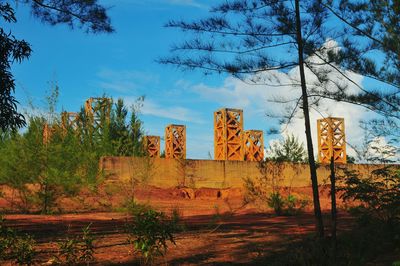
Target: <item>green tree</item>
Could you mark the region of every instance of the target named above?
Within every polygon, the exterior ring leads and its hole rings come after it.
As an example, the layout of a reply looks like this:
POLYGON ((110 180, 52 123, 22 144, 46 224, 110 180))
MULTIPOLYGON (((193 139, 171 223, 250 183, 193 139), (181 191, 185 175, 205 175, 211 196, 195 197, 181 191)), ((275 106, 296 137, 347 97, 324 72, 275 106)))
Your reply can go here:
POLYGON ((125 107, 122 99, 118 99, 117 103, 115 105, 115 109, 113 109, 111 118, 110 127, 110 137, 114 147, 114 155, 128 155, 130 151, 129 152, 130 147, 129 142, 129 134, 128 127, 126 123, 127 116, 128 112, 127 108, 125 107))
MULTIPOLYGON (((15 84, 11 70, 11 66, 13 62, 19 63, 30 56, 31 49, 28 43, 23 40, 17 40, 14 36, 9 34, 0 26, 0 105, 0 129, 3 131, 12 130, 21 127, 25 125, 24 117, 19 113, 17 111, 17 103, 18 103, 13 94, 15 90, 15 84)), ((13 8, 7 3, 0 3, 0 18, 2 19, 7 23, 12 23, 17 22, 13 8)))
POLYGON ((17 135, 7 142, 2 149, 2 153, 0 156, 0 179, 2 183, 6 184, 17 191, 22 202, 19 207, 23 210, 28 211, 32 205, 37 205, 42 213, 50 213, 57 204, 57 199, 63 196, 71 196, 76 194, 83 184, 88 184, 87 180, 93 172, 89 168, 84 156, 85 151, 81 148, 80 143, 75 134, 71 132, 64 134, 60 128, 54 130, 48 143, 43 143, 43 126, 46 121, 42 118, 30 118, 28 130, 22 135, 17 135), (29 185, 37 186, 37 189, 30 189, 29 185))
POLYGON ((139 119, 140 110, 143 105, 144 97, 139 97, 131 107, 130 121, 127 121, 128 112, 128 108, 124 104, 123 100, 119 98, 112 111, 110 126, 110 140, 113 147, 113 154, 119 156, 143 156, 144 151, 143 149, 142 138, 144 134, 143 129, 143 122, 139 119))
POLYGON ((116 104, 112 105, 112 98, 97 103, 99 119, 93 125, 93 118, 88 116, 84 108, 81 108, 76 125, 62 125, 60 114, 56 113, 59 91, 56 81, 52 82, 46 99, 48 104, 48 112, 41 116, 33 116, 29 118, 27 130, 24 132, 0 131, 0 182, 7 185, 17 191, 20 201, 18 207, 24 211, 28 211, 35 207, 44 213, 52 212, 58 205, 58 200, 63 197, 74 196, 84 187, 95 188, 99 181, 99 160, 101 156, 117 155, 122 156, 144 156, 142 143, 143 129, 139 114, 144 98, 140 97, 132 108, 131 120, 127 122, 128 109, 124 104, 123 100, 119 99, 116 104), (45 125, 50 129, 48 141, 42 139, 45 125), (107 115, 110 110, 110 117, 107 115))
POLYGON ((268 152, 271 159, 275 161, 284 162, 305 162, 306 160, 307 154, 304 147, 304 144, 299 142, 298 138, 291 134, 286 136, 281 140, 272 144, 268 152))
POLYGON ((0 149, 1 150, 0 157, 0 177, 1 183, 6 185, 16 190, 18 194, 18 199, 20 200, 15 207, 24 211, 29 211, 32 199, 31 192, 26 185, 33 183, 34 177, 40 175, 40 167, 36 162, 44 157, 41 151, 41 142, 42 138, 36 138, 32 132, 37 130, 30 128, 24 136, 17 134, 3 143, 0 149), (25 151, 28 144, 28 136, 30 140, 34 140, 36 144, 29 146, 32 151, 25 151), (38 143, 35 141, 41 141, 38 143))
POLYGON ((99 152, 88 148, 82 140, 86 139, 79 133, 83 132, 70 127, 65 128, 61 126, 60 117, 55 112, 58 99, 58 86, 53 82, 46 98, 48 105, 47 117, 30 117, 27 130, 23 133, 15 132, 6 134, 2 141, 0 159, 0 181, 17 191, 20 201, 17 207, 28 212, 33 206, 37 206, 40 211, 44 213, 51 212, 57 205, 57 200, 62 197, 75 195, 81 187, 93 184, 98 174, 98 166, 99 152), (49 141, 44 141, 43 134, 45 123, 51 129, 49 141))
MULTIPOLYGON (((5 0, 0 3, 0 19, 6 24, 17 22, 14 9, 10 3, 31 5, 32 15, 44 23, 49 25, 66 24, 72 28, 77 27, 83 28, 86 32, 91 33, 113 32, 106 8, 99 4, 97 0, 86 1, 64 0, 66 1, 50 0, 5 0)), ((11 70, 13 62, 21 63, 23 60, 28 59, 32 51, 28 42, 24 40, 19 40, 2 24, 0 27, 0 129, 4 131, 20 128, 26 124, 24 117, 17 110, 17 101, 13 94, 15 90, 15 82, 11 70)))
POLYGON ((139 114, 140 110, 143 106, 144 96, 140 96, 132 106, 131 108, 130 131, 129 137, 132 144, 132 148, 133 152, 132 155, 136 156, 140 156, 144 155, 144 149, 142 139, 143 135, 144 135, 142 122, 139 118, 139 114))

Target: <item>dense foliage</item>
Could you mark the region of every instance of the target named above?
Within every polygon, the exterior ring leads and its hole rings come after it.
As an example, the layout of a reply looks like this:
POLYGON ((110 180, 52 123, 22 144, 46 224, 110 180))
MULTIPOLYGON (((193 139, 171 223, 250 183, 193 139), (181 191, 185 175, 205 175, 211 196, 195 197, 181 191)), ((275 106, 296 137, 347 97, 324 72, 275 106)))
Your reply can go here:
POLYGON ((131 120, 127 121, 128 112, 121 98, 113 108, 109 119, 105 119, 101 125, 102 129, 99 134, 95 135, 93 125, 89 123, 84 111, 82 111, 75 126, 63 125, 59 117, 55 117, 51 125, 42 117, 31 117, 26 132, 13 132, 3 133, 0 142, 0 182, 15 190, 19 199, 12 203, 20 209, 26 211, 37 209, 44 213, 52 212, 57 205, 57 200, 64 196, 72 196, 77 194, 82 187, 94 188, 101 173, 98 168, 98 163, 101 156, 110 155, 133 155, 138 156, 143 155, 142 143, 141 138, 143 133, 142 124, 135 109, 131 109, 131 120), (48 141, 44 141, 43 134, 46 125, 52 130, 48 141))

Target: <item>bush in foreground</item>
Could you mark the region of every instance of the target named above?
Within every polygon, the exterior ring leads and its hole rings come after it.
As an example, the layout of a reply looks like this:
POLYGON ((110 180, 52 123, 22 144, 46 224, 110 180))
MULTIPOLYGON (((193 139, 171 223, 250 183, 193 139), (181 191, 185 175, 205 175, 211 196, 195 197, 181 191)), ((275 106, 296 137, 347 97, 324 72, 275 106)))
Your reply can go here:
POLYGON ((169 217, 162 212, 144 208, 140 208, 139 210, 133 213, 133 221, 127 224, 127 229, 129 236, 128 241, 132 246, 134 252, 139 252, 142 257, 141 263, 146 264, 152 264, 157 256, 163 256, 166 254, 168 247, 168 243, 175 244, 175 238, 174 234, 179 231, 179 227, 178 223, 179 217, 175 215, 169 217))

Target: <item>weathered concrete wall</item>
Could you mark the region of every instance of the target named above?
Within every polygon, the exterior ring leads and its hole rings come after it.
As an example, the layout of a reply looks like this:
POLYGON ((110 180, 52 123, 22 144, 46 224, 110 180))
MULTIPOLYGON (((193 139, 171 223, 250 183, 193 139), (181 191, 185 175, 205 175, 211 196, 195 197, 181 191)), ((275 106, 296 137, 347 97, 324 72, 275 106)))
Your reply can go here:
MULTIPOLYGON (((258 162, 232 161, 196 160, 188 159, 184 160, 157 158, 119 157, 103 157, 100 162, 107 179, 124 180, 128 180, 134 178, 141 181, 145 181, 150 185, 156 186, 162 188, 167 188, 179 186, 184 186, 196 188, 239 188, 243 187, 243 179, 248 178, 256 178, 263 175, 258 162)), ((279 186, 305 187, 311 185, 308 164, 268 163, 264 169, 267 176, 273 177, 279 186)), ((379 167, 378 165, 347 164, 346 167, 352 170, 356 170, 362 173, 368 172, 379 167)), ((329 166, 319 166, 318 171, 319 184, 328 183, 329 175, 329 166)))

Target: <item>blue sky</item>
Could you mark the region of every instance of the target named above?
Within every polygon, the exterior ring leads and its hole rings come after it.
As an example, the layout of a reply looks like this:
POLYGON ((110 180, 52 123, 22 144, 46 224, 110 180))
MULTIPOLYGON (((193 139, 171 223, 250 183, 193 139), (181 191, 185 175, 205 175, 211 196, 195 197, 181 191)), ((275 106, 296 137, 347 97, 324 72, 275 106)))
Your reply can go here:
POLYGON ((88 35, 78 29, 72 30, 62 25, 53 27, 45 25, 32 17, 28 8, 22 4, 17 7, 17 15, 18 23, 14 24, 12 29, 15 36, 27 40, 32 46, 33 52, 29 60, 13 67, 17 85, 16 96, 25 107, 31 99, 38 108, 44 108, 44 97, 49 87, 49 81, 56 80, 60 87, 59 110, 77 111, 86 98, 105 94, 115 97, 122 97, 129 104, 133 103, 138 96, 145 95, 145 103, 141 117, 144 122, 145 132, 163 136, 165 126, 170 123, 187 124, 188 156, 195 158, 207 158, 209 151, 213 152, 212 142, 213 138, 212 115, 213 110, 222 107, 217 103, 199 98, 197 94, 190 91, 189 86, 204 81, 208 84, 218 84, 222 78, 217 76, 205 77, 200 73, 183 72, 154 62, 158 57, 167 55, 170 45, 180 37, 181 33, 162 27, 169 19, 204 16, 207 12, 207 1, 197 2, 184 0, 146 1, 121 1, 102 1, 106 6, 113 6, 109 13, 116 31, 112 34, 88 35))
MULTIPOLYGON (((44 108, 44 97, 49 87, 49 81, 57 81, 60 88, 59 110, 77 111, 87 98, 106 94, 115 98, 122 97, 128 105, 134 103, 135 99, 144 94, 146 98, 140 114, 147 134, 163 136, 165 126, 172 123, 187 125, 187 158, 209 158, 209 153, 213 154, 213 111, 223 107, 244 109, 244 129, 258 129, 266 131, 272 126, 277 126, 276 121, 267 118, 264 113, 281 109, 267 100, 275 96, 273 90, 259 86, 247 86, 239 81, 220 75, 205 76, 200 72, 182 72, 174 68, 156 63, 158 57, 167 55, 171 44, 184 38, 184 34, 178 31, 164 28, 163 24, 172 19, 192 19, 206 16, 213 1, 187 0, 104 0, 100 3, 113 7, 108 11, 116 32, 112 34, 89 35, 78 29, 72 30, 63 25, 53 26, 44 25, 39 21, 31 17, 29 8, 21 4, 16 7, 18 22, 11 27, 16 38, 27 40, 32 46, 33 52, 30 59, 12 67, 17 85, 16 95, 25 109, 31 100, 38 108, 44 108)), ((362 138, 357 121, 366 115, 365 111, 346 105, 330 105, 325 114, 345 117, 349 136, 356 143, 362 138)), ((303 120, 299 119, 287 129, 304 140, 304 127, 303 120)), ((284 94, 293 96, 293 88, 287 88, 284 94)), ((277 136, 265 136, 266 147, 271 139, 277 136)), ((312 114, 314 122, 319 114, 312 114)), ((361 85, 364 78, 357 77, 361 85)), ((288 75, 280 72, 283 79, 288 75)), ((296 68, 291 71, 296 74, 296 68)), ((316 130, 314 125, 314 138, 316 130)))

